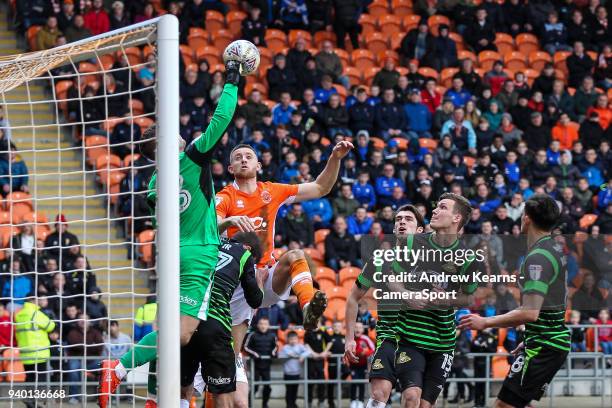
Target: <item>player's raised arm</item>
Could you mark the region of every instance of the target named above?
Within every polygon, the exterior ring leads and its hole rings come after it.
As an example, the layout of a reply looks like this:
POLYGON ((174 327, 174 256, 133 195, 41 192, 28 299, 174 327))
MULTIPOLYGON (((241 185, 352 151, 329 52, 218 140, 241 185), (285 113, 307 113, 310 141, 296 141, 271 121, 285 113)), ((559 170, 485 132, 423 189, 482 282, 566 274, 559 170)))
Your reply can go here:
POLYGON ((295 201, 306 201, 319 198, 328 194, 332 189, 337 180, 339 172, 341 161, 353 148, 353 144, 347 141, 341 141, 335 146, 329 159, 324 169, 314 182, 300 184, 298 188, 298 193, 295 201))
POLYGON ((364 297, 368 289, 367 287, 360 285, 358 279, 353 286, 347 298, 345 313, 346 328, 345 335, 345 354, 344 356, 347 363, 358 361, 358 358, 355 353, 356 346, 354 337, 355 325, 357 317, 359 301, 364 297))
POLYGON ((226 81, 215 111, 207 128, 193 143, 196 149, 201 153, 205 153, 211 150, 217 143, 222 136, 233 117, 237 105, 238 97, 238 84, 240 76, 239 72, 240 62, 231 60, 225 64, 226 72, 226 81))

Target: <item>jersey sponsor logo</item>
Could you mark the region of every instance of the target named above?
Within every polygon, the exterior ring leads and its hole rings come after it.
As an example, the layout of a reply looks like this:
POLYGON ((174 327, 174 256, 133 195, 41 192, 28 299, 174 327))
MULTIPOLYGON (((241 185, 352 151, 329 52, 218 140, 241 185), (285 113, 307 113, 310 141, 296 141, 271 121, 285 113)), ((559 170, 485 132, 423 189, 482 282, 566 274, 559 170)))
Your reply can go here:
POLYGON ((240 200, 240 199, 236 201, 236 204, 237 208, 244 208, 244 204, 243 200, 240 200))
POLYGON ((525 360, 525 358, 524 354, 519 354, 511 366, 509 376, 511 377, 515 374, 521 372, 523 368, 525 360))
POLYGON ((267 222, 265 222, 264 218, 260 217, 252 217, 254 218, 250 218, 250 220, 253 224, 256 230, 259 229, 265 229, 267 226, 267 222))
POLYGON ((186 189, 182 189, 184 180, 182 176, 179 176, 179 182, 181 190, 180 189, 179 196, 179 205, 180 213, 184 212, 188 208, 191 203, 192 199, 191 193, 187 190, 186 189))
POLYGON ((543 269, 541 265, 537 265, 531 264, 533 265, 529 265, 528 270, 531 280, 540 280, 541 274, 543 269))
POLYGON ((270 192, 266 190, 263 190, 261 194, 261 198, 262 200, 265 204, 269 204, 272 200, 272 197, 270 192))
POLYGON ((372 366, 372 370, 379 370, 384 368, 383 363, 382 365, 381 359, 377 359, 373 362, 372 366))
POLYGON ((180 303, 184 303, 189 305, 191 306, 195 306, 197 305, 197 301, 187 296, 180 295, 180 303))
POLYGON ((207 376, 207 384, 218 385, 223 385, 230 384, 231 382, 231 378, 227 377, 215 377, 207 376))
POLYGON ((411 358, 405 353, 407 352, 401 352, 397 359, 396 363, 399 364, 407 363, 411 361, 411 358))

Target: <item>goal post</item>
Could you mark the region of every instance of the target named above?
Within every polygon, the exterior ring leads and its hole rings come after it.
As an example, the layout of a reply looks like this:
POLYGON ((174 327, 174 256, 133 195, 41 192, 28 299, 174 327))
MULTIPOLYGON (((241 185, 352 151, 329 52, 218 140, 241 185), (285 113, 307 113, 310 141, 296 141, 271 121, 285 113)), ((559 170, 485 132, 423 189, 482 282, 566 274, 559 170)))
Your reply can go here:
MULTIPOLYGON (((111 321, 118 320, 121 331, 133 338, 129 344, 118 343, 114 345, 134 347, 135 314, 149 297, 148 284, 157 286, 157 323, 148 325, 159 329, 157 371, 158 407, 178 406, 180 397, 179 210, 179 25, 176 17, 169 14, 131 26, 47 50, 0 57, 0 277, 0 302, 6 303, 12 321, 11 334, 17 338, 6 351, 0 347, 0 396, 0 407, 8 400, 6 390, 65 390, 53 396, 66 405, 70 396, 83 406, 95 405, 96 380, 89 375, 100 371, 89 362, 110 358, 113 343, 108 333, 111 321), (49 344, 33 344, 23 333, 27 326, 34 332, 33 318, 18 314, 28 302, 50 313, 49 344), (145 129, 154 122, 157 128, 156 163, 148 162, 140 157, 138 147, 145 129), (157 198, 155 216, 138 207, 149 190, 143 174, 150 174, 157 171, 157 198), (84 334, 82 343, 75 343, 69 332, 80 325, 99 329, 105 340, 92 342, 84 334), (106 307, 106 316, 87 318, 98 296, 106 307), (83 313, 76 317, 67 315, 66 309, 74 305, 83 313), (10 269, 15 260, 21 261, 20 272, 10 269)), ((129 406, 141 406, 144 400, 146 375, 140 373, 138 385, 131 375, 119 394, 132 397, 129 406)))

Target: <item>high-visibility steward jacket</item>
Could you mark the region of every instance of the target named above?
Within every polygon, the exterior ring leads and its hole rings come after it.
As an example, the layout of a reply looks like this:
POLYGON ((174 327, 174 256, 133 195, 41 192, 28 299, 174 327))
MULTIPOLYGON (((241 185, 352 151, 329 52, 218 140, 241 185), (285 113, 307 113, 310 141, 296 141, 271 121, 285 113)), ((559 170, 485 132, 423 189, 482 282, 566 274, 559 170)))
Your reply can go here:
POLYGON ((46 315, 41 311, 39 306, 30 302, 25 302, 23 307, 15 316, 15 329, 17 345, 20 350, 21 361, 26 365, 41 363, 50 359, 50 342, 48 334, 53 331, 55 327, 55 323, 46 315))
POLYGON ((138 341, 147 334, 153 331, 153 324, 156 320, 157 308, 157 303, 147 303, 142 306, 138 308, 135 316, 134 323, 134 341, 137 342, 138 341))

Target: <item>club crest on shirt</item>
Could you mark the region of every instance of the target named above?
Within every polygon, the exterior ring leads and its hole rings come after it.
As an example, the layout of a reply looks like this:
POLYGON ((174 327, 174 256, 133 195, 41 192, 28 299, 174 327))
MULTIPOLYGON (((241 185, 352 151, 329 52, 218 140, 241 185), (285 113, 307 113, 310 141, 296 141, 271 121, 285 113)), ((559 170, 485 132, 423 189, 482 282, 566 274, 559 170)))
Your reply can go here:
POLYGON ((261 194, 261 198, 262 200, 265 204, 269 204, 272 200, 272 197, 270 192, 266 190, 263 190, 261 194))
POLYGON ((412 360, 411 359, 406 353, 407 352, 401 352, 397 359, 397 364, 407 363, 412 360))
POLYGON ((383 364, 382 364, 380 359, 376 359, 373 363, 371 368, 373 369, 371 370, 379 370, 384 368, 383 364))
POLYGON ((533 265, 529 265, 528 270, 530 279, 533 280, 539 280, 541 276, 542 269, 542 265, 535 265, 531 264, 533 265))

